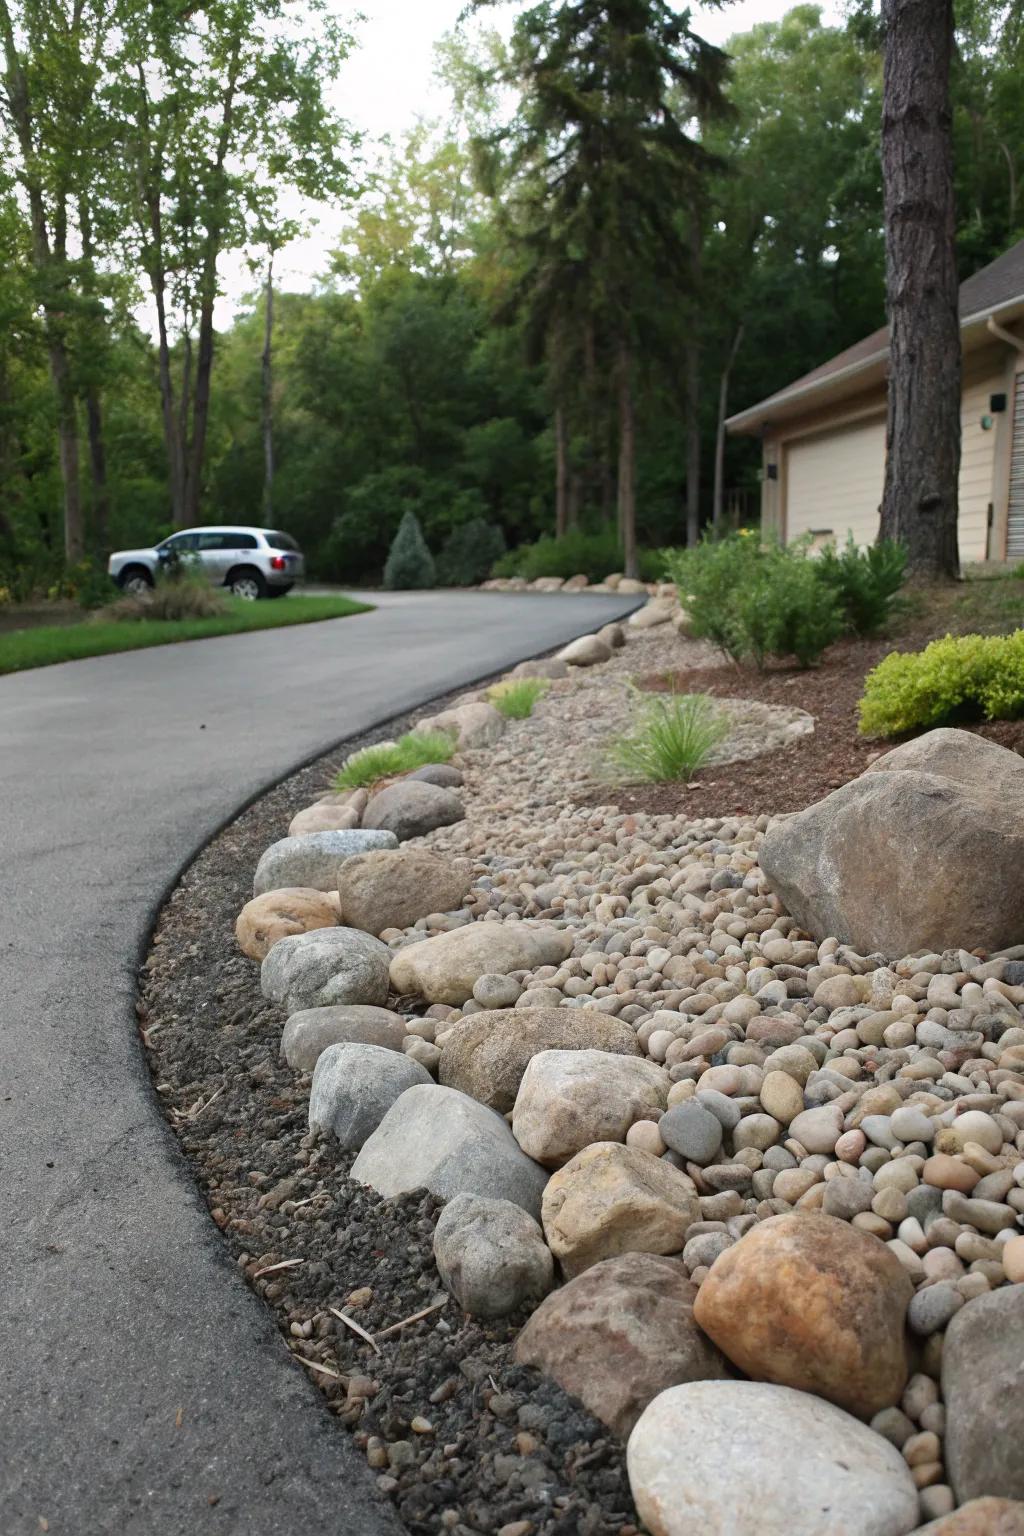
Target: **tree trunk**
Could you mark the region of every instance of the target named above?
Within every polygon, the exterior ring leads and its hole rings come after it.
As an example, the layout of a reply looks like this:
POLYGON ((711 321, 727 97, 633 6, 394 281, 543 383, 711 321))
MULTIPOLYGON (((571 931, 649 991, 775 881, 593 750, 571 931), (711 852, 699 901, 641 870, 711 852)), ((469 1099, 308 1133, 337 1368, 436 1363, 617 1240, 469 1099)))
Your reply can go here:
POLYGON ((949 81, 954 32, 952 0, 882 0, 885 37, 882 161, 885 200, 887 302, 890 336, 886 470, 879 537, 901 540, 908 549, 908 573, 917 580, 955 578, 958 573, 958 483, 961 436, 961 353, 954 241, 955 226, 949 81))
POLYGON ((271 527, 273 519, 273 481, 274 477, 272 352, 274 292, 273 285, 273 250, 268 258, 265 292, 264 342, 261 364, 262 402, 262 429, 264 460, 263 515, 263 526, 271 527))
POLYGON ((685 402, 687 449, 686 454, 686 545, 691 548, 697 545, 700 535, 700 491, 701 441, 699 411, 699 390, 700 374, 699 353, 696 341, 691 337, 686 347, 685 362, 685 402))
POLYGON ((556 501, 555 534, 556 538, 563 538, 568 528, 568 436, 564 406, 560 403, 556 406, 555 415, 556 483, 556 501))
POLYGON ((636 538, 635 477, 635 420, 632 355, 629 341, 624 337, 619 341, 617 379, 619 436, 617 505, 619 528, 623 551, 625 576, 636 577, 638 573, 636 538))
POLYGON ((715 535, 722 533, 723 514, 725 425, 728 407, 728 393, 730 374, 742 341, 744 327, 741 322, 736 329, 720 379, 715 453, 712 522, 715 535))
MULTIPOLYGON (((105 555, 108 551, 109 498, 107 479, 102 405, 100 389, 91 371, 102 348, 102 320, 97 319, 98 312, 89 316, 90 357, 89 362, 90 374, 85 390, 85 403, 92 491, 91 506, 91 543, 97 553, 105 555)), ((79 198, 79 221, 84 273, 83 286, 87 298, 96 304, 94 254, 92 239, 91 213, 87 197, 79 198)))

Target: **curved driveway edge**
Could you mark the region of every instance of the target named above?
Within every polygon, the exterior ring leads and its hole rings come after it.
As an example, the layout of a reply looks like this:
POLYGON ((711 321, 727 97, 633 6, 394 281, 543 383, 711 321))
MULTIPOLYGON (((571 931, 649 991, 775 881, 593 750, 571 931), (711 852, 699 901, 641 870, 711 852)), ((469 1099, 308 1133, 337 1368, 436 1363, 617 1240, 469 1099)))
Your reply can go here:
POLYGON ((0 1529, 4 1536, 326 1536, 394 1536, 402 1527, 376 1494, 364 1464, 279 1339, 273 1317, 237 1274, 157 1106, 135 1027, 135 969, 156 910, 180 870, 246 801, 302 763, 387 719, 619 617, 638 605, 636 598, 466 593, 376 595, 377 611, 366 616, 132 652, 0 677, 0 1171, 4 1216, 0 1246, 0 1529))

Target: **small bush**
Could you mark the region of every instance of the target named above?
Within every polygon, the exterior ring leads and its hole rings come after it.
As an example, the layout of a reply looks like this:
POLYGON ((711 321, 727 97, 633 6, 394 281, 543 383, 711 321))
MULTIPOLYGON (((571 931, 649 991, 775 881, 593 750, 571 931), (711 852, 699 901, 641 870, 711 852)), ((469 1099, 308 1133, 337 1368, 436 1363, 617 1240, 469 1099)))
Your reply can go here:
POLYGON ((888 539, 861 550, 850 533, 846 546, 840 552, 832 545, 827 546, 816 559, 815 568, 821 579, 836 595, 844 612, 848 629, 859 636, 874 635, 884 628, 892 613, 893 602, 903 583, 907 554, 905 546, 888 539))
POLYGON ((432 587, 435 582, 435 565, 416 515, 411 511, 406 511, 390 547, 383 573, 383 585, 389 590, 420 590, 432 587))
MULTIPOLYGON (((600 582, 608 575, 622 570, 624 556, 616 531, 611 529, 589 534, 576 529, 557 539, 546 535, 531 544, 522 545, 500 558, 493 566, 493 575, 504 577, 520 576, 531 581, 543 576, 554 576, 566 579, 581 573, 592 583, 600 582)), ((641 578, 646 581, 660 580, 663 575, 664 563, 661 551, 642 549, 638 551, 638 566, 641 578)))
POLYGON ((538 699, 544 695, 550 686, 550 680, 545 678, 507 679, 488 688, 488 697, 496 709, 508 718, 523 719, 530 716, 538 699))
POLYGON ((451 530, 437 559, 437 581, 442 586, 464 587, 475 586, 488 577, 494 564, 505 552, 505 541, 502 529, 479 518, 475 518, 451 530))
POLYGON ((666 552, 666 567, 679 592, 681 604, 690 616, 692 635, 710 640, 735 661, 751 660, 761 669, 769 657, 794 656, 802 667, 811 666, 845 629, 839 595, 820 576, 804 545, 761 544, 753 531, 742 531, 723 539, 705 538, 696 548, 666 552))
POLYGON ((712 750, 728 732, 728 721, 704 695, 656 695, 641 699, 633 727, 629 732, 614 739, 606 750, 607 765, 617 778, 626 782, 671 782, 687 780, 705 763, 712 750))
POLYGON ((399 776, 430 763, 441 763, 449 761, 455 750, 454 738, 444 731, 421 732, 408 732, 393 743, 383 743, 365 748, 350 757, 336 776, 333 787, 338 790, 366 787, 380 779, 399 776))
POLYGON ((125 595, 91 615, 98 622, 178 621, 219 617, 229 612, 229 601, 224 592, 212 587, 202 571, 184 563, 178 563, 168 572, 158 574, 153 589, 145 594, 125 595))
POLYGON ((868 674, 860 707, 860 729, 863 734, 893 736, 914 730, 931 728, 959 718, 1011 719, 1024 715, 1024 629, 1007 636, 949 636, 932 642, 920 652, 889 654, 868 674))

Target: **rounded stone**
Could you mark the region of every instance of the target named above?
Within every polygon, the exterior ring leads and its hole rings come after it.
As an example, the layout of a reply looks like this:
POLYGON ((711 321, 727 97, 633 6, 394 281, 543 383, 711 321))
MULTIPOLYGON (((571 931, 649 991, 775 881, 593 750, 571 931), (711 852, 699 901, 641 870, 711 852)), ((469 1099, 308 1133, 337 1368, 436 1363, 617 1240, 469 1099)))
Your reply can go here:
POLYGON ((795 1117, 801 1113, 804 1107, 803 1093, 800 1083, 786 1071, 767 1071, 762 1083, 759 1097, 764 1111, 784 1125, 789 1125, 795 1117))
POLYGON ((281 887, 255 897, 244 906, 236 921, 235 933, 239 946, 248 957, 261 962, 274 944, 284 937, 338 925, 338 905, 330 894, 311 888, 281 887))
POLYGON ((690 1101, 671 1107, 659 1120, 658 1129, 666 1145, 688 1161, 704 1166, 714 1161, 722 1145, 723 1128, 720 1120, 700 1103, 690 1101))
POLYGON ((478 978, 473 986, 472 996, 483 1008, 491 1010, 502 1010, 514 1007, 522 992, 522 985, 511 976, 488 973, 478 978))
POLYGON ((467 1313, 482 1318, 499 1318, 542 1298, 550 1290, 554 1276, 554 1262, 538 1223, 516 1203, 465 1193, 450 1200, 439 1216, 433 1239, 434 1258, 444 1284, 467 1313))

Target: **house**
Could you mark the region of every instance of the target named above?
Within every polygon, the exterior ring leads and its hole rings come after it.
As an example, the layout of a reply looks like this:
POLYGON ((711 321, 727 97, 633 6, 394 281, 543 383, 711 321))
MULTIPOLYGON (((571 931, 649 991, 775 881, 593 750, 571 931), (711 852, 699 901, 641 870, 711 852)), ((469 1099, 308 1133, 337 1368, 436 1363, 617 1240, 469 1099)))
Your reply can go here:
MULTIPOLYGON (((859 544, 870 544, 877 536, 885 467, 888 330, 884 327, 791 384, 728 420, 728 431, 760 436, 763 446, 761 529, 788 541, 811 533, 815 543, 844 542, 850 530, 859 544)), ((962 561, 1024 560, 1024 244, 1024 240, 961 284, 959 301, 963 355, 962 410, 962 453, 959 486, 959 547, 962 561)))

